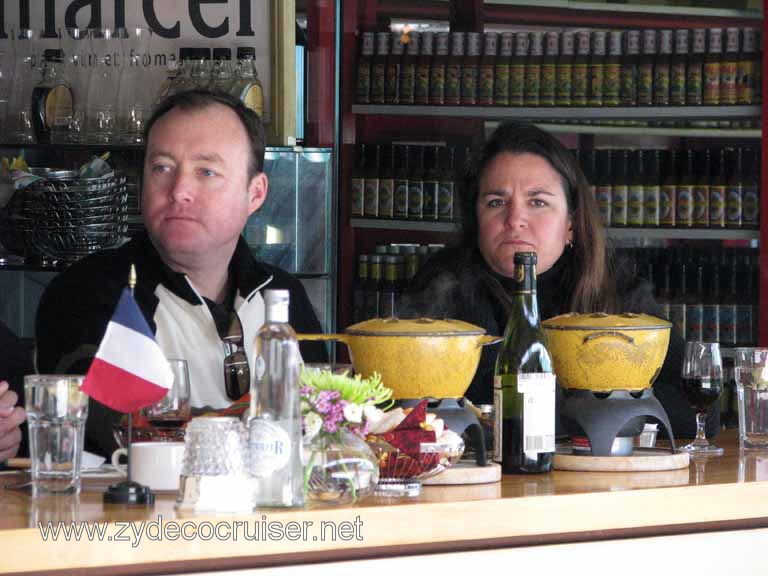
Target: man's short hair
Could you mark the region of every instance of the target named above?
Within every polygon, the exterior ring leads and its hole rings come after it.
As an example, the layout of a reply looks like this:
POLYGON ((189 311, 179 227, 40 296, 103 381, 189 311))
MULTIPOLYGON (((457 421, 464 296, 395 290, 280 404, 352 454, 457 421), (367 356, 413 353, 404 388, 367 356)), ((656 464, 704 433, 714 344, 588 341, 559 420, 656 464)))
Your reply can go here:
POLYGON ((249 157, 248 174, 249 180, 259 173, 263 172, 266 141, 265 131, 260 118, 254 111, 248 108, 239 100, 223 92, 213 91, 202 89, 194 89, 173 94, 160 102, 154 110, 145 127, 144 134, 144 140, 148 143, 150 133, 154 124, 165 115, 175 109, 186 111, 199 111, 216 104, 223 105, 234 112, 245 130, 251 149, 249 157))

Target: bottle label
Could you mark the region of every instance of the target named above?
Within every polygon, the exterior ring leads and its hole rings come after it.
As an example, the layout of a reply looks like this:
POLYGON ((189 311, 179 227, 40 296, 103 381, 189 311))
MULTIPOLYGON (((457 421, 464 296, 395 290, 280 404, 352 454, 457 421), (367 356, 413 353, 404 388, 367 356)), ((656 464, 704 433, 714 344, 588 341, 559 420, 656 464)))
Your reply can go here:
POLYGON ((492 104, 494 99, 494 78, 495 66, 492 64, 483 64, 480 69, 480 73, 478 87, 477 100, 479 104, 488 105, 492 104))
POLYGON ((605 69, 603 63, 597 63, 589 66, 589 102, 590 106, 602 106, 604 93, 603 94, 605 69))
POLYGON ((611 225, 611 198, 612 186, 597 186, 595 189, 595 195, 597 202, 599 211, 603 225, 607 227, 611 225))
POLYGON ((670 104, 679 106, 680 105, 685 105, 686 101, 686 65, 684 60, 678 60, 672 64, 670 74, 670 104))
POLYGON ((693 223, 693 195, 692 186, 682 185, 678 185, 676 191, 676 226, 681 227, 691 227, 693 223))
POLYGON ((416 75, 416 65, 408 63, 402 66, 400 80, 400 103, 407 104, 413 104, 414 100, 416 75))
POLYGON ((460 100, 462 105, 472 105, 476 104, 478 85, 479 70, 477 65, 464 65, 462 69, 461 88, 460 100))
POLYGON ((638 73, 637 98, 638 104, 643 105, 653 105, 653 78, 654 80, 653 65, 650 63, 644 63, 639 66, 638 73))
POLYGON ((375 63, 372 67, 371 94, 371 102, 375 104, 381 104, 385 103, 385 83, 386 67, 384 63, 375 63))
POLYGON ((675 226, 675 217, 676 211, 675 207, 676 191, 676 185, 665 185, 660 188, 659 206, 660 210, 660 225, 665 226, 675 226))
POLYGON ((438 220, 438 197, 439 183, 435 179, 430 181, 424 181, 423 186, 423 218, 426 220, 438 220))
POLYGON ((442 221, 451 221, 454 217, 454 181, 442 181, 439 183, 438 194, 438 219, 442 221))
POLYGON ((644 193, 643 222, 645 226, 656 227, 660 226, 660 188, 658 185, 644 186, 644 193))
POLYGON ((611 192, 611 224, 614 226, 627 226, 628 208, 628 187, 624 185, 613 185, 611 192))
POLYGON ((604 104, 612 106, 617 106, 620 102, 621 80, 621 65, 618 63, 610 63, 605 66, 604 91, 604 104))
POLYGON ((720 67, 720 104, 725 105, 732 105, 737 103, 737 74, 738 70, 736 61, 730 61, 728 62, 723 62, 720 67))
POLYGON ((751 60, 741 60, 738 65, 737 88, 737 100, 738 104, 745 105, 753 104, 755 101, 754 95, 755 89, 755 61, 751 60))
POLYGON ((720 102, 720 62, 707 62, 704 64, 703 83, 703 103, 706 105, 718 105, 720 102))
POLYGON ((542 105, 551 106, 555 105, 556 83, 556 64, 546 64, 542 66, 541 87, 541 92, 540 101, 542 105))
POLYGON ((703 307, 703 340, 706 342, 720 342, 719 329, 719 305, 715 304, 705 304, 703 307))
POLYGON ((245 106, 255 112, 260 118, 263 117, 263 94, 261 84, 253 84, 246 88, 241 98, 242 101, 245 106))
POLYGON ((413 219, 423 219, 423 182, 420 180, 415 180, 413 181, 409 181, 408 192, 408 218, 413 219))
POLYGON ((759 188, 755 185, 745 185, 743 188, 742 223, 744 228, 757 228, 759 225, 759 188))
POLYGON ((370 102, 371 84, 371 69, 369 61, 363 61, 358 65, 358 69, 356 91, 356 101, 361 104, 367 104, 370 102))
POLYGON ((630 226, 642 226, 644 223, 644 201, 645 187, 641 185, 634 185, 629 187, 628 196, 628 205, 627 224, 630 226))
POLYGON ((698 305, 690 304, 686 306, 686 331, 685 336, 688 341, 703 341, 703 306, 699 304, 698 305))
POLYGON ((379 186, 379 193, 378 197, 379 201, 378 210, 378 217, 383 218, 394 218, 394 179, 380 179, 379 186))
POLYGON ((555 452, 555 375, 551 373, 517 373, 517 392, 523 395, 523 448, 526 453, 536 454, 540 453, 555 452))
POLYGON ((400 63, 387 63, 385 83, 385 102, 391 104, 398 104, 400 101, 400 96, 399 92, 400 86, 400 63))
POLYGON ((370 217, 374 218, 378 216, 379 194, 379 178, 366 178, 364 185, 363 214, 366 217, 370 217))
POLYGON ((280 470, 286 466, 290 460, 291 454, 291 439, 287 431, 278 424, 260 419, 252 419, 249 424, 249 470, 252 475, 258 477, 267 477, 280 470))
POLYGON ((631 64, 623 64, 621 70, 621 103, 626 106, 634 106, 637 102, 637 69, 635 65, 631 64))
POLYGON ((509 105, 509 90, 510 68, 509 64, 497 64, 495 67, 494 92, 494 104, 499 105, 509 105))
POLYGON ((522 64, 512 64, 510 67, 510 84, 509 91, 510 105, 517 106, 522 106, 524 102, 525 84, 525 66, 522 64))
POLYGON ((588 67, 586 63, 573 64, 572 83, 572 88, 571 101, 573 105, 580 106, 585 106, 587 103, 587 97, 589 74, 588 67))
POLYGON ((408 215, 408 208, 409 204, 408 200, 409 184, 408 180, 395 180, 394 201, 394 218, 407 219, 408 215))
POLYGON ((461 88, 461 65, 457 64, 449 64, 446 66, 445 81, 445 94, 444 98, 446 104, 460 104, 461 88))
POLYGON ((429 64, 418 64, 416 70, 414 101, 417 104, 425 104, 429 103, 429 84, 430 68, 429 64))
POLYGON ((434 104, 443 104, 445 95, 445 77, 446 69, 444 65, 435 65, 433 64, 430 69, 430 78, 429 85, 430 102, 434 104))
POLYGON ((726 226, 730 228, 742 228, 742 223, 743 203, 742 188, 741 186, 729 186, 726 190, 726 226))
POLYGON ((719 321, 720 343, 736 345, 737 330, 736 305, 732 305, 721 305, 719 312, 719 321))
POLYGON ((686 88, 686 104, 691 105, 699 105, 702 103, 703 93, 703 73, 701 64, 692 64, 688 66, 686 88))
POLYGON ((557 65, 557 106, 567 106, 571 105, 572 85, 572 65, 568 63, 557 65))
POLYGON ((726 190, 725 186, 710 186, 710 200, 709 204, 710 216, 710 227, 717 228, 725 228, 725 198, 726 190))
POLYGON ((525 76, 524 99, 526 105, 531 106, 539 106, 541 83, 541 66, 537 64, 528 64, 525 68, 525 76))
POLYGON ((360 178, 353 178, 351 181, 351 212, 352 216, 364 216, 364 179, 360 178))
POLYGON ((698 185, 693 188, 693 215, 694 225, 698 227, 709 227, 709 185, 698 185))
POLYGON ((660 106, 665 106, 669 104, 670 84, 670 70, 668 66, 657 66, 654 72, 654 104, 660 106))

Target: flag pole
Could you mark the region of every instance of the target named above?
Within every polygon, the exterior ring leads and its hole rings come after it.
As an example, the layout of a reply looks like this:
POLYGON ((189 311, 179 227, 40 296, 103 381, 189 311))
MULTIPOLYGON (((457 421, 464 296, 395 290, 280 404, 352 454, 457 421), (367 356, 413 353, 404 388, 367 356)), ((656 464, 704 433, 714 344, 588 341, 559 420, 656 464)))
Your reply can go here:
MULTIPOLYGON (((146 506, 154 506, 155 496, 149 487, 137 483, 132 480, 131 465, 132 423, 132 411, 128 411, 128 430, 127 445, 128 453, 127 468, 126 472, 127 476, 126 480, 117 484, 109 486, 103 497, 104 503, 117 504, 128 504, 146 506)), ((134 292, 137 281, 137 275, 135 266, 132 262, 130 269, 128 283, 133 298, 134 292)))

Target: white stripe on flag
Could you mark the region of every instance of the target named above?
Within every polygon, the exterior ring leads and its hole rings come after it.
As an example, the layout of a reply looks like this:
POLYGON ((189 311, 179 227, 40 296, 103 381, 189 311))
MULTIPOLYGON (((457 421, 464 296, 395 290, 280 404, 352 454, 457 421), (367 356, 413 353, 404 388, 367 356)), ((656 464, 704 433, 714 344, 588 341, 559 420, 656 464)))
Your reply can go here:
POLYGON ((173 374, 165 356, 158 344, 153 340, 141 334, 118 323, 110 321, 98 352, 97 357, 143 379, 170 390, 173 383, 173 374))

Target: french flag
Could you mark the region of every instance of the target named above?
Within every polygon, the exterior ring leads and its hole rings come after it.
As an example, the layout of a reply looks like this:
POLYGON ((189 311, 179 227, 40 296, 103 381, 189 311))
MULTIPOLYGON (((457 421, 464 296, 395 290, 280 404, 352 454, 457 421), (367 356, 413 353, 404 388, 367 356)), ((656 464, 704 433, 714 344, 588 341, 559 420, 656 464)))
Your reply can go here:
POLYGON ((171 369, 148 324, 129 289, 125 288, 94 359, 81 386, 82 391, 99 402, 119 412, 130 413, 160 401, 172 386, 174 377, 171 369))

